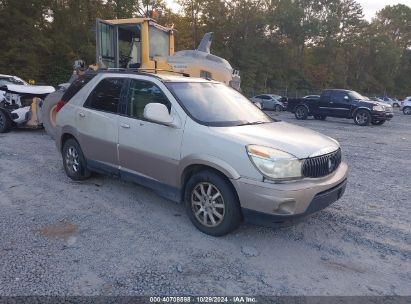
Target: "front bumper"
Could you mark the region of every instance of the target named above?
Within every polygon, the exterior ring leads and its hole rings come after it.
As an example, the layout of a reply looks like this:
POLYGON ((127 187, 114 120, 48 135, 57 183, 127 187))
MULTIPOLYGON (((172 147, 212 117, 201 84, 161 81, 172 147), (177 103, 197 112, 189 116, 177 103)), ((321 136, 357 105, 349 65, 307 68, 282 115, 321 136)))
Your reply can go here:
POLYGON ((390 120, 394 116, 393 112, 388 111, 386 112, 381 112, 373 111, 371 114, 373 120, 379 121, 384 120, 390 120))
POLYGON ((241 178, 237 180, 232 180, 233 184, 237 191, 245 220, 252 223, 263 225, 267 225, 267 223, 274 223, 288 219, 301 217, 323 209, 340 198, 343 194, 345 190, 347 179, 347 164, 342 162, 337 170, 330 175, 322 178, 306 178, 298 181, 282 183, 271 183, 241 178))

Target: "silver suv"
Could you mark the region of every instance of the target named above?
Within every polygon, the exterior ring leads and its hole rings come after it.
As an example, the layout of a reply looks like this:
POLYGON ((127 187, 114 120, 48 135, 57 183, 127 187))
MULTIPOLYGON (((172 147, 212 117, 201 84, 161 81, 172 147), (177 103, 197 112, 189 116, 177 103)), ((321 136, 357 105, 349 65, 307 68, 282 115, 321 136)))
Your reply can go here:
POLYGON ((275 223, 315 212, 338 200, 344 193, 347 176, 347 165, 341 161, 341 150, 338 142, 331 138, 301 127, 272 119, 254 105, 240 93, 218 82, 201 79, 165 75, 123 72, 100 72, 91 77, 78 79, 68 90, 58 113, 56 144, 62 155, 65 172, 71 179, 80 180, 88 178, 93 171, 106 173, 150 187, 171 200, 184 203, 189 217, 195 226, 204 233, 216 236, 224 235, 237 228, 243 219, 250 222, 270 226, 275 223))

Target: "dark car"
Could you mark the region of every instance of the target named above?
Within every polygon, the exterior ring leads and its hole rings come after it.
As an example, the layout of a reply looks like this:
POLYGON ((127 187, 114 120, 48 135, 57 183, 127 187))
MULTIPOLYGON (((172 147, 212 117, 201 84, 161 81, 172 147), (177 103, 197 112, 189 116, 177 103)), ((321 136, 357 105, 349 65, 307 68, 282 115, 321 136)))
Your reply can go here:
POLYGON ((385 121, 390 120, 393 116, 393 111, 392 106, 381 102, 373 101, 365 97, 354 91, 337 89, 331 89, 323 91, 319 99, 307 99, 302 98, 298 99, 289 99, 287 110, 295 113, 295 117, 300 120, 308 119, 307 117, 312 116, 316 119, 325 120, 327 116, 334 117, 353 119, 356 124, 361 126, 365 126, 371 123, 374 125, 382 125, 385 121))

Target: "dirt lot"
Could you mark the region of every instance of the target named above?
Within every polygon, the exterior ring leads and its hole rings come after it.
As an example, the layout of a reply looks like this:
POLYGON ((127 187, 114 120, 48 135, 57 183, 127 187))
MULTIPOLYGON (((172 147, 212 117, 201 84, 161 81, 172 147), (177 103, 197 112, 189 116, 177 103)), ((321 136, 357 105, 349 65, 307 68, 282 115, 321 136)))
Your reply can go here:
POLYGON ((291 113, 280 113, 279 118, 322 132, 339 140, 350 169, 349 183, 344 197, 335 204, 295 225, 276 229, 244 225, 236 232, 221 238, 214 238, 198 232, 186 217, 182 206, 168 201, 147 189, 109 177, 96 176, 84 183, 72 182, 64 173, 60 156, 56 151, 54 143, 43 131, 17 130, 0 136, 0 295, 141 295, 180 295, 184 294, 221 295, 247 294, 256 295, 411 295, 411 228, 411 118, 398 113, 393 120, 380 127, 357 127, 349 120, 337 119, 296 121, 291 113))

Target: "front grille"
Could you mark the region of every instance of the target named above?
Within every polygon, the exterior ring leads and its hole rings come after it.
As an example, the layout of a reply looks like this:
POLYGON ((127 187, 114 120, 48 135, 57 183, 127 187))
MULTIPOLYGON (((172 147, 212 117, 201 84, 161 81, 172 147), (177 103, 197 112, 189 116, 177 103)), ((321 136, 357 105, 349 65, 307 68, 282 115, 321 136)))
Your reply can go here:
POLYGON ((303 176, 306 177, 316 178, 326 176, 333 172, 337 169, 341 162, 341 148, 336 151, 325 155, 305 159, 303 165, 303 176))

